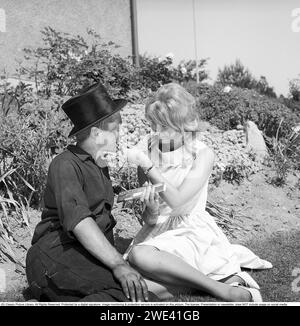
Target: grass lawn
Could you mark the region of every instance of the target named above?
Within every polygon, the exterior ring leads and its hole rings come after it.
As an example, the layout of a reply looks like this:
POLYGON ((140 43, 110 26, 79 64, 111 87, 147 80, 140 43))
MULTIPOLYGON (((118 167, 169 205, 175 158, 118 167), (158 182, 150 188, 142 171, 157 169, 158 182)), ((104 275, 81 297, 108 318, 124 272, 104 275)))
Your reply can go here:
MULTIPOLYGON (((255 279, 261 287, 261 293, 265 302, 300 302, 300 232, 293 233, 278 233, 270 238, 263 241, 257 241, 253 240, 247 243, 246 246, 252 250, 261 257, 268 260, 273 263, 273 268, 269 270, 255 271, 248 271, 255 279), (293 270, 297 274, 293 276, 293 270)), ((212 297, 205 294, 197 296, 182 295, 171 300, 174 302, 214 302, 219 301, 212 297)), ((29 298, 24 292, 24 288, 21 287, 0 296, 0 301, 24 301, 29 298)))
MULTIPOLYGON (((245 245, 261 257, 269 261, 273 264, 273 268, 269 270, 261 270, 259 271, 247 270, 259 284, 261 288, 261 292, 264 302, 293 302, 300 301, 300 232, 294 233, 279 233, 264 241, 257 241, 253 240, 245 245), (299 269, 297 275, 292 275, 298 271, 294 269, 299 269)), ((179 302, 183 301, 188 302, 216 302, 217 300, 207 295, 193 296, 182 295, 171 301, 179 302)))
POLYGON ((255 278, 261 287, 261 291, 264 301, 271 302, 277 301, 286 302, 291 302, 300 301, 300 281, 296 280, 297 276, 293 275, 293 271, 296 272, 296 269, 300 269, 300 232, 293 233, 285 233, 277 234, 270 239, 263 242, 252 242, 247 245, 254 250, 254 252, 272 262, 273 266, 271 270, 260 271, 251 273, 255 278))

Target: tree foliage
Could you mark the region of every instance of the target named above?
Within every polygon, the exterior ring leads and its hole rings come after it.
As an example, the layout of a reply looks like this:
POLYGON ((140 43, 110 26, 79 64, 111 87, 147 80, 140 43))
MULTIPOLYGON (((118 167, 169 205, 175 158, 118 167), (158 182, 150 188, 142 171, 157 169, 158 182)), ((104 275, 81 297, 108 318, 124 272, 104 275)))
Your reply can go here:
POLYGON ((256 80, 256 79, 249 70, 249 69, 244 66, 240 60, 236 60, 234 64, 226 65, 223 69, 219 69, 216 81, 217 84, 221 84, 223 86, 233 86, 241 88, 250 89, 254 89, 261 94, 266 95, 270 97, 276 97, 276 94, 271 86, 269 85, 265 76, 260 76, 260 80, 256 80))

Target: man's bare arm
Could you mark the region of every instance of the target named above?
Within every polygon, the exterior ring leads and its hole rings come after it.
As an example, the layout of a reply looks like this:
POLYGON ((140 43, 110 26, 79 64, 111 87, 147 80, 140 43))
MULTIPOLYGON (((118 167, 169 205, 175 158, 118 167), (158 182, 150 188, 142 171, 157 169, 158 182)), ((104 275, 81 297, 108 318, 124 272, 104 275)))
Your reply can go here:
POLYGON ((121 255, 110 243, 106 238, 96 223, 91 217, 87 217, 75 226, 73 232, 78 240, 91 254, 105 265, 112 270, 113 274, 120 283, 127 298, 131 298, 132 301, 141 301, 148 300, 148 293, 147 286, 141 275, 126 263, 121 255))

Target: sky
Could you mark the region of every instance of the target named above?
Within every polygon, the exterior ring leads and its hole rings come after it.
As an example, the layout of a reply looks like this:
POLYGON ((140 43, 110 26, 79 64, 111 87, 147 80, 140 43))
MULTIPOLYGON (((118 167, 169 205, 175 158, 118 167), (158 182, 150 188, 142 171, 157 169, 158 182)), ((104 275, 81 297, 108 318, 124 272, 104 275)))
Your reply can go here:
MULTIPOLYGON (((288 86, 291 79, 299 77, 300 71, 300 0, 195 0, 195 8, 196 26, 195 30, 198 59, 209 58, 207 68, 209 72, 210 82, 214 82, 219 69, 240 59, 255 77, 265 76, 277 94, 288 95, 288 86)), ((195 49, 193 15, 193 0, 137 0, 139 53, 164 57, 167 53, 173 53, 175 64, 184 59, 195 59, 195 49)))

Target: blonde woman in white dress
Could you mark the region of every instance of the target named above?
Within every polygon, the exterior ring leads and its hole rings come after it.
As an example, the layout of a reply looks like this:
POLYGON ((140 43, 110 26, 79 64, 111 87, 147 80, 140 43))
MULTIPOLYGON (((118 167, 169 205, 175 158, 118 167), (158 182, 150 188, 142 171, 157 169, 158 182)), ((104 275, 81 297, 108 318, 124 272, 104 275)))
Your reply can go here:
MULTIPOLYGON (((172 83, 163 86, 151 97, 146 105, 146 116, 154 132, 149 135, 136 146, 128 152, 128 159, 139 166, 139 171, 143 171, 141 178, 147 176, 149 184, 142 199, 145 207, 143 214, 144 225, 127 250, 125 255, 131 264, 150 280, 172 286, 179 286, 185 289, 207 292, 213 296, 226 301, 262 301, 258 285, 248 273, 241 271, 241 267, 252 269, 263 269, 272 267, 271 263, 261 259, 244 246, 230 244, 227 238, 209 214, 205 209, 206 205, 208 184, 214 161, 214 152, 197 138, 198 121, 195 109, 195 98, 178 84, 172 83), (158 195, 154 193, 153 185, 162 182, 166 184, 166 191, 158 195)), ((156 291, 150 287, 154 284, 149 280, 148 284, 149 290, 156 291)))

